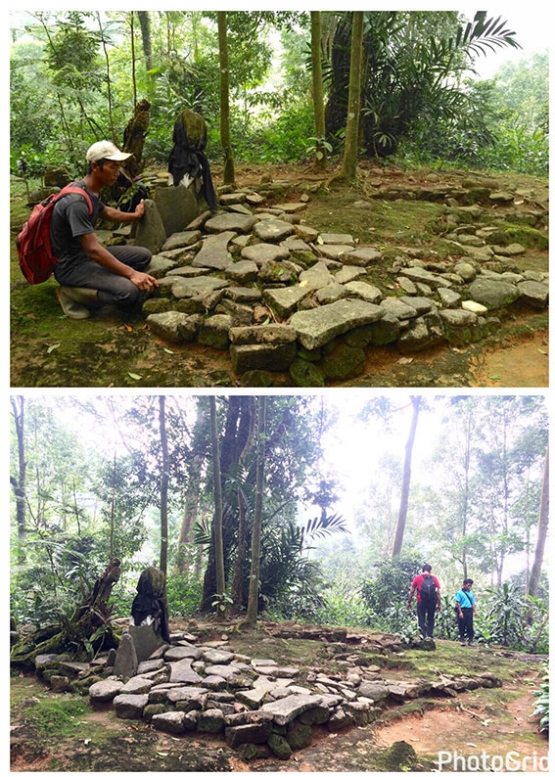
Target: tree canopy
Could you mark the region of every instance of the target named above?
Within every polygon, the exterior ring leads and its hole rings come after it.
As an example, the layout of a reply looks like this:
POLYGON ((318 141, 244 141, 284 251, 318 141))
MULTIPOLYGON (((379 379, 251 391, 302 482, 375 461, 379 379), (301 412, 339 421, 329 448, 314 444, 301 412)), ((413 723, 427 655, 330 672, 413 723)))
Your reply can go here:
MULTIPOLYGON (((546 601, 547 581, 541 570, 546 526, 547 420, 544 397, 512 396, 388 397, 352 400, 344 394, 337 397, 281 395, 262 397, 234 394, 227 396, 194 396, 12 397, 12 611, 18 619, 43 624, 53 618, 67 619, 81 596, 89 593, 103 570, 116 559, 123 575, 113 594, 117 612, 126 613, 140 569, 153 564, 167 569, 170 615, 200 611, 210 614, 220 604, 237 615, 250 607, 249 620, 254 623, 257 613, 317 619, 384 618, 384 597, 398 596, 397 587, 379 594, 391 573, 399 590, 424 561, 433 563, 447 591, 455 591, 462 578, 471 575, 482 589, 515 586, 525 598, 531 579, 534 601, 546 601), (340 616, 334 608, 341 598, 354 604, 340 616), (406 479, 408 449, 412 460, 410 479, 406 479), (253 591, 253 563, 257 582, 253 591)), ((532 605, 523 598, 523 612, 532 605)))
MULTIPOLYGON (((105 137, 121 143, 123 132, 138 102, 146 100, 151 104, 151 119, 145 143, 145 157, 152 163, 165 164, 171 145, 171 130, 176 116, 186 107, 202 112, 208 123, 210 158, 228 166, 227 176, 232 181, 231 159, 264 164, 312 159, 319 164, 325 156, 347 159, 347 170, 352 170, 351 148, 345 147, 353 12, 295 12, 245 11, 213 12, 191 11, 41 11, 12 13, 11 80, 11 171, 40 176, 47 164, 64 164, 79 171, 87 145, 105 137)), ((471 68, 481 57, 493 57, 502 48, 519 48, 518 35, 503 18, 479 12, 472 20, 457 12, 413 12, 367 11, 359 12, 361 53, 356 85, 351 83, 351 97, 359 106, 357 153, 370 158, 398 155, 417 161, 427 159, 545 173, 547 169, 547 57, 535 56, 523 64, 507 64, 496 81, 474 79, 471 68)), ((349 129, 350 136, 357 138, 356 127, 349 129)))

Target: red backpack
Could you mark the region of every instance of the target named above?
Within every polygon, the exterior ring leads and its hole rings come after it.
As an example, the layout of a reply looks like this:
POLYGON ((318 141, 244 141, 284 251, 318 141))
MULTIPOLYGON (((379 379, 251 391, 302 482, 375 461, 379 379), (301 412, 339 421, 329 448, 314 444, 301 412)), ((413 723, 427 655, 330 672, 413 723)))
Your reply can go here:
POLYGON ((20 267, 24 276, 30 284, 36 284, 44 282, 50 277, 57 260, 52 251, 50 232, 50 224, 54 205, 64 196, 74 193, 82 195, 88 204, 89 216, 93 215, 93 206, 89 194, 82 188, 74 184, 70 184, 57 193, 52 194, 33 208, 30 218, 24 225, 16 240, 20 267))

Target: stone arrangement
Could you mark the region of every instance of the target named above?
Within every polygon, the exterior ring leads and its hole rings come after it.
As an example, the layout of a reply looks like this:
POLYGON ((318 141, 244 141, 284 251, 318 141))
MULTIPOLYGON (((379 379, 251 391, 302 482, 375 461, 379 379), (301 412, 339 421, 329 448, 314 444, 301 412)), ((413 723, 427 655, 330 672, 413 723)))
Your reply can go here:
MULTIPOLYGON (((194 342, 229 352, 237 379, 249 385, 271 385, 275 373, 288 373, 291 386, 319 386, 351 378, 364 371, 367 347, 394 344, 400 354, 409 354, 443 343, 461 347, 482 338, 499 326, 499 315, 518 305, 542 310, 548 303, 548 273, 518 270, 515 259, 527 250, 520 244, 500 244, 502 229, 480 222, 487 206, 510 208, 513 194, 486 191, 486 204, 463 205, 453 190, 440 193, 445 205, 444 239, 453 247, 453 258, 440 261, 418 248, 399 249, 396 258, 386 258, 375 246, 358 244, 351 235, 319 232, 304 222, 305 201, 267 206, 265 197, 251 188, 220 194, 218 213, 205 212, 192 219, 182 231, 172 231, 189 210, 182 204, 184 193, 177 188, 156 189, 155 200, 148 200, 144 229, 136 240, 154 251, 150 272, 160 280, 159 295, 145 302, 144 311, 152 333, 171 344, 194 342), (385 269, 393 282, 382 287, 372 279, 376 268, 385 269)), ((545 224, 546 212, 530 210, 517 214, 526 223, 545 224)), ((368 208, 368 200, 353 205, 368 208)), ((403 191, 394 191, 395 196, 406 197, 403 191)))
MULTIPOLYGON (((345 644, 329 644, 339 671, 329 675, 317 667, 305 667, 281 666, 271 659, 260 659, 234 653, 225 642, 200 642, 193 634, 173 632, 170 644, 162 644, 145 660, 138 662, 132 637, 124 634, 119 649, 89 665, 77 663, 63 656, 39 656, 36 661, 37 672, 56 690, 62 691, 77 686, 88 690, 90 702, 97 709, 113 709, 119 718, 141 721, 173 736, 187 736, 198 732, 220 736, 244 760, 272 756, 287 760, 294 751, 310 744, 315 728, 331 733, 354 725, 364 726, 379 718, 388 706, 422 696, 455 695, 465 690, 501 685, 500 681, 488 672, 476 677, 438 677, 432 681, 394 681, 384 678, 380 666, 370 664, 371 655, 345 652, 345 644)), ((388 646, 400 648, 393 637, 389 637, 388 646)), ((143 645, 143 634, 138 641, 143 645)))

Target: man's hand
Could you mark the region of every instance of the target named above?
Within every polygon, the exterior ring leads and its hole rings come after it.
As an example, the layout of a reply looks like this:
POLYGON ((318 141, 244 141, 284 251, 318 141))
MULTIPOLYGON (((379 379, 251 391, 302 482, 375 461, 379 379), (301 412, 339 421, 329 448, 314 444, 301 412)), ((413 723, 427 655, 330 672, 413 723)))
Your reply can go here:
POLYGON ((142 219, 144 215, 145 211, 145 209, 144 200, 141 200, 138 204, 135 209, 135 216, 136 214, 138 220, 142 219))
POLYGON ((411 608, 411 601, 408 601, 406 606, 407 610, 410 610, 411 608))
POLYGON ((463 615, 462 611, 459 611, 459 618, 463 619, 464 617, 464 613, 463 615))
POLYGON ((142 272, 135 271, 129 278, 130 281, 141 290, 146 291, 152 290, 154 288, 159 286, 158 280, 152 276, 146 273, 142 272))

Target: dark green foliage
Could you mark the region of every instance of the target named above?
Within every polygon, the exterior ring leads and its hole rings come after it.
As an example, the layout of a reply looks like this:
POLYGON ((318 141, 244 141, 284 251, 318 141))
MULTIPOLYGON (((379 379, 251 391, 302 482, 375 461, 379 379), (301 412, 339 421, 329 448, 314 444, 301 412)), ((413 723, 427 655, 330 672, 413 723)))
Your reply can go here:
POLYGON ((361 595, 366 605, 374 616, 384 616, 389 607, 395 606, 401 603, 406 604, 414 576, 419 574, 423 560, 413 552, 402 554, 394 559, 379 563, 374 578, 365 580, 361 589, 361 595))
MULTIPOLYGON (((396 152, 399 142, 410 134, 417 123, 436 128, 437 119, 457 121, 462 112, 468 112, 472 104, 458 80, 468 65, 471 57, 502 46, 518 47, 512 32, 498 19, 487 19, 485 12, 478 12, 472 22, 465 25, 458 21, 456 14, 381 12, 367 12, 364 39, 364 66, 362 104, 362 131, 368 156, 388 156, 396 152)), ((328 105, 327 128, 332 135, 345 125, 345 92, 349 74, 349 42, 351 14, 340 15, 334 44, 331 93, 328 105)))
POLYGON ((194 613, 199 610, 202 597, 202 584, 191 575, 179 575, 175 573, 170 573, 167 578, 166 585, 166 594, 168 610, 169 618, 190 616, 194 613))
POLYGON ((534 692, 534 696, 537 698, 535 705, 533 714, 539 717, 540 732, 545 733, 547 736, 549 732, 549 673, 548 666, 546 665, 540 689, 534 692))

